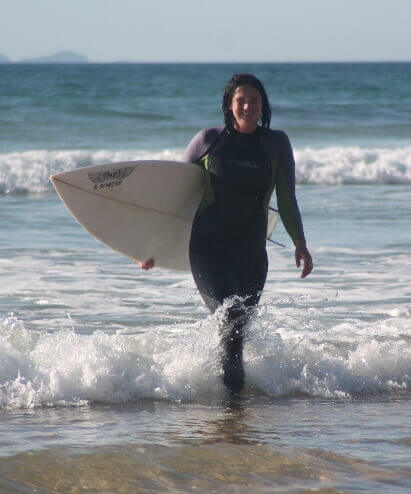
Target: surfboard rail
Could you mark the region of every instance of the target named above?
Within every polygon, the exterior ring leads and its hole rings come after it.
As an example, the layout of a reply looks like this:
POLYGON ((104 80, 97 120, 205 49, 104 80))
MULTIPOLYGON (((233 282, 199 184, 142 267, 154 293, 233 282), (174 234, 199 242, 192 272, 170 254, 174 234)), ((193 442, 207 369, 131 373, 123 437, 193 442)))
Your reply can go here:
MULTIPOLYGON (((205 180, 205 171, 196 164, 170 161, 146 160, 144 161, 131 161, 90 166, 51 175, 50 179, 61 200, 77 221, 93 236, 114 250, 134 260, 144 262, 152 258, 157 267, 186 271, 190 269, 188 249, 192 223, 204 192, 205 180)), ((274 210, 269 212, 267 234, 269 239, 277 223, 277 215, 274 210)))

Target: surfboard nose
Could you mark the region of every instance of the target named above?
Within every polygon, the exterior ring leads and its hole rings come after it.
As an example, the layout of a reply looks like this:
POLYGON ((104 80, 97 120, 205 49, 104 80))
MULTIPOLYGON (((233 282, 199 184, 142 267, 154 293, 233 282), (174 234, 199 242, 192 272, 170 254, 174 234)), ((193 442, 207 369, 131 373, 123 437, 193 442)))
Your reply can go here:
POLYGON ((151 258, 155 259, 156 266, 170 269, 183 270, 190 270, 188 252, 192 223, 204 190, 204 170, 197 165, 166 161, 136 161, 92 166, 51 175, 50 180, 62 201, 74 217, 90 234, 116 251, 126 256, 143 262, 151 258))

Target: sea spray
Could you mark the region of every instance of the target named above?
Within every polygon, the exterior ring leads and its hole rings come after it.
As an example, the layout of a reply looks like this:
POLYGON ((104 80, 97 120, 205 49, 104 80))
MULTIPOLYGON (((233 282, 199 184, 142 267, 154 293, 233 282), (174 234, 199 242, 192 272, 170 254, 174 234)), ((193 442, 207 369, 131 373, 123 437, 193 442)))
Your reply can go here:
POLYGON ((145 335, 124 335, 119 332, 111 334, 98 330, 89 335, 79 334, 70 329, 40 334, 29 331, 14 316, 1 320, 0 379, 0 407, 7 408, 65 405, 83 405, 90 402, 115 403, 147 398, 158 399, 167 399, 175 401, 195 399, 197 395, 210 394, 221 391, 219 360, 215 358, 218 353, 219 337, 212 316, 185 335, 160 335, 157 329, 148 330, 145 335))
MULTIPOLYGON (((219 329, 221 314, 217 313, 185 331, 166 335, 156 327, 142 335, 109 334, 99 329, 90 334, 79 334, 69 329, 45 334, 33 333, 14 317, 3 319, 1 323, 0 392, 0 407, 12 408, 65 405, 82 405, 93 402, 111 403, 132 401, 145 398, 182 401, 223 396, 224 390, 221 381, 219 329)), ((409 345, 404 331, 409 323, 409 318, 397 317, 387 318, 371 323, 357 320, 337 325, 327 330, 322 329, 320 318, 312 313, 312 329, 307 325, 305 316, 282 317, 273 300, 265 304, 249 328, 245 342, 244 361, 246 376, 246 392, 255 391, 273 396, 291 396, 297 394, 334 398, 341 398, 386 392, 399 392, 408 390, 411 384, 411 358, 409 345)))
POLYGON ((300 394, 315 396, 342 398, 392 391, 408 391, 411 385, 411 351, 407 334, 410 323, 409 317, 401 317, 385 318, 372 322, 355 319, 323 329, 324 324, 322 320, 325 314, 315 309, 309 310, 309 318, 297 310, 289 309, 291 314, 285 314, 285 308, 277 309, 274 303, 269 303, 259 309, 259 316, 254 322, 248 333, 245 356, 247 382, 262 391, 273 396, 300 394))

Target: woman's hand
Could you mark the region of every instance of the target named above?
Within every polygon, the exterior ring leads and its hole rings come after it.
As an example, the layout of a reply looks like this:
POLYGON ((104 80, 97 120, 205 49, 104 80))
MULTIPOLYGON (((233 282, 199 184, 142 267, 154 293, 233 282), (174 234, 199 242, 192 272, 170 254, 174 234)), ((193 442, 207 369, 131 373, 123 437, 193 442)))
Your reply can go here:
POLYGON ((296 266, 299 268, 301 264, 301 259, 303 262, 303 269, 301 274, 301 278, 305 278, 310 274, 313 269, 313 262, 310 254, 308 250, 304 239, 297 239, 295 243, 295 254, 296 266))
POLYGON ((141 269, 147 270, 151 269, 154 267, 155 263, 154 264, 154 259, 151 258, 144 262, 143 262, 136 260, 138 259, 133 259, 133 262, 139 265, 141 269))

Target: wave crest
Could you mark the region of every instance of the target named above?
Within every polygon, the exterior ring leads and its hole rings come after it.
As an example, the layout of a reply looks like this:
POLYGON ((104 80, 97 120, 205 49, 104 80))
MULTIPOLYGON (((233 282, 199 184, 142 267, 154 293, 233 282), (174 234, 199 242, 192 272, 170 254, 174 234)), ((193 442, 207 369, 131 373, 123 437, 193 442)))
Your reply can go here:
MULTIPOLYGON (((57 331, 53 333, 37 333, 27 330, 21 322, 12 316, 0 321, 0 408, 30 408, 38 406, 83 405, 93 402, 111 403, 132 401, 141 399, 196 400, 201 397, 214 398, 223 395, 220 360, 220 343, 217 314, 202 322, 195 332, 191 327, 183 334, 166 335, 148 331, 145 335, 109 334, 99 330, 87 335, 77 333, 73 330, 57 331)), ((281 327, 273 328, 273 318, 277 309, 270 304, 260 308, 260 317, 253 324, 246 340, 244 358, 247 387, 272 396, 286 396, 300 394, 330 398, 348 398, 352 396, 385 392, 405 392, 409 390, 411 374, 409 344, 404 330, 409 326, 409 317, 398 317, 380 320, 370 326, 364 322, 340 324, 328 330, 305 331, 295 334, 282 326, 298 327, 302 321, 291 318, 282 322, 281 327)))
MULTIPOLYGON (((304 148, 295 151, 296 163, 296 179, 298 184, 340 185, 345 184, 411 184, 411 147, 387 148, 330 147, 321 149, 304 148)), ((182 160, 183 149, 165 149, 157 152, 143 151, 120 151, 100 150, 96 151, 68 150, 54 151, 40 150, 0 154, 0 193, 33 193, 53 191, 49 178, 51 174, 91 165, 136 160, 182 160)))
POLYGON ((345 184, 411 184, 411 147, 393 148, 371 148, 347 147, 331 147, 322 149, 315 149, 307 148, 295 151, 296 163, 296 183, 305 184, 338 185, 345 184))
POLYGON ((118 151, 100 150, 96 151, 68 150, 55 151, 39 150, 0 154, 0 193, 6 194, 47 192, 54 190, 49 180, 51 174, 57 173, 82 167, 113 162, 117 162, 137 160, 181 160, 182 151, 175 151, 166 149, 155 153, 144 151, 118 151))

